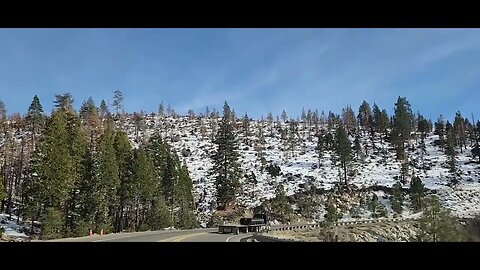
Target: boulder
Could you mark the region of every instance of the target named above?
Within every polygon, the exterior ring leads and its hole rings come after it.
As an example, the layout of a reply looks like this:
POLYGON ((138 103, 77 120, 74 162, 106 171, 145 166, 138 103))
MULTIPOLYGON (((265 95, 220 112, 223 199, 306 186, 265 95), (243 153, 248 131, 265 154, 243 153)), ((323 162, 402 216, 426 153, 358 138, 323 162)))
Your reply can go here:
POLYGON ((180 136, 177 134, 178 135, 174 135, 172 138, 172 142, 179 142, 180 140, 180 136))
POLYGON ((191 154, 191 150, 189 148, 186 148, 182 149, 181 153, 183 157, 189 157, 191 154))

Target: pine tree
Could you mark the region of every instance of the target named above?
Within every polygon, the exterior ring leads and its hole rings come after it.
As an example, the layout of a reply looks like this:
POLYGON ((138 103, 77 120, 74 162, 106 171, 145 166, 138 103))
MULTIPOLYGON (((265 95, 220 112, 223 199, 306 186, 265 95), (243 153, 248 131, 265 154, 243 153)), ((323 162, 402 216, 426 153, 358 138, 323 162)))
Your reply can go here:
POLYGON ((428 123, 428 132, 432 132, 433 130, 433 124, 431 120, 429 118, 428 123))
POLYGON ((119 205, 116 216, 116 227, 115 231, 118 232, 122 231, 128 224, 126 213, 126 208, 130 202, 132 198, 132 191, 133 187, 131 179, 132 161, 132 147, 128 139, 127 134, 123 131, 117 131, 115 135, 114 147, 115 151, 119 177, 120 185, 117 191, 117 195, 119 200, 119 205))
MULTIPOLYGON (((71 154, 71 140, 68 128, 67 117, 64 111, 60 110, 54 112, 46 128, 44 137, 34 154, 29 186, 25 189, 29 190, 27 201, 29 206, 27 211, 32 218, 37 218, 42 214, 40 206, 44 205, 43 209, 51 207, 63 212, 65 217, 68 217, 69 204, 69 200, 75 185, 76 175, 75 161, 71 154)), ((67 223, 65 227, 71 224, 71 220, 63 220, 67 223)), ((61 231, 66 233, 66 230, 61 231)))
POLYGON ((333 149, 335 145, 334 141, 334 137, 333 137, 332 133, 328 132, 325 136, 325 148, 328 150, 333 150, 333 149))
POLYGON ((314 193, 313 195, 310 191, 309 194, 305 196, 302 197, 299 202, 298 205, 299 210, 302 215, 303 216, 307 218, 313 218, 314 216, 315 211, 317 207, 317 202, 316 204, 314 193))
POLYGON ((123 107, 123 103, 122 105, 123 99, 124 99, 123 94, 121 90, 116 90, 112 93, 114 93, 113 101, 112 105, 115 109, 116 116, 120 115, 119 114, 119 112, 123 107))
MULTIPOLYGON (((6 190, 7 200, 2 201, 0 211, 3 212, 6 206, 9 213, 12 205, 11 200, 13 191, 12 187, 13 183, 12 167, 14 159, 14 155, 16 146, 16 141, 14 137, 13 130, 13 125, 11 120, 5 115, 0 117, 0 126, 1 134, 0 140, 2 144, 0 148, 1 152, 0 160, 2 160, 2 164, 0 164, 0 174, 3 178, 5 182, 4 186, 6 190)), ((7 110, 2 110, 5 112, 7 110)))
POLYGON ((418 114, 417 123, 417 131, 421 133, 421 137, 423 141, 424 140, 429 130, 429 125, 428 120, 425 119, 422 115, 418 114))
MULTIPOLYGON (((378 106, 374 103, 373 108, 373 120, 374 126, 376 131, 384 135, 386 135, 389 121, 389 117, 386 110, 380 110, 378 106)), ((382 144, 382 136, 380 136, 381 142, 382 144)))
POLYGON ((410 184, 409 197, 410 195, 411 206, 414 211, 417 212, 421 211, 424 203, 423 202, 425 194, 425 188, 423 183, 420 178, 420 177, 416 176, 418 177, 413 177, 411 182, 410 184))
MULTIPOLYGON (((282 110, 281 117, 281 118, 285 124, 286 120, 287 122, 288 117, 286 112, 284 111, 286 110, 282 110)), ((267 118, 268 120, 268 117, 267 118)))
POLYGON ((309 127, 311 127, 313 123, 313 112, 309 109, 307 112, 306 116, 306 120, 309 127))
POLYGON ((193 186, 192 181, 189 175, 187 167, 184 164, 179 171, 178 183, 175 186, 175 191, 176 205, 179 210, 176 216, 175 221, 177 227, 183 229, 191 229, 197 227, 197 223, 195 215, 195 206, 193 197, 192 192, 193 186))
POLYGON ((381 132, 380 127, 380 123, 381 113, 382 113, 378 106, 375 102, 372 108, 373 117, 374 121, 373 120, 375 129, 377 132, 381 132))
POLYGON ((454 128, 456 140, 456 145, 458 145, 460 150, 460 153, 463 153, 463 147, 467 148, 466 147, 466 132, 465 123, 464 119, 459 111, 456 114, 453 126, 454 128))
POLYGON ((343 170, 345 185, 347 185, 347 167, 351 161, 352 160, 351 145, 345 129, 342 124, 337 128, 336 132, 335 141, 335 150, 338 157, 340 161, 340 165, 343 170))
POLYGON ((469 118, 464 118, 464 122, 466 134, 466 138, 470 141, 470 146, 472 146, 473 145, 475 140, 474 135, 474 130, 473 126, 468 119, 469 118))
POLYGON ((360 139, 360 135, 358 131, 355 135, 354 146, 353 150, 355 151, 356 157, 358 159, 359 159, 362 147, 361 149, 360 139))
POLYGON ((381 131, 385 136, 387 133, 387 129, 389 125, 389 117, 386 110, 384 109, 383 109, 380 115, 380 119, 378 125, 380 133, 381 131))
POLYGON ((245 141, 248 145, 250 133, 250 121, 247 114, 246 112, 242 120, 242 128, 244 135, 245 141))
POLYGON ((415 143, 417 143, 417 127, 418 125, 417 120, 417 116, 416 114, 412 112, 411 124, 411 129, 410 138, 415 140, 415 143))
POLYGON ((448 132, 452 131, 453 133, 453 127, 451 123, 447 120, 445 126, 445 136, 448 132))
POLYGON ((267 121, 270 127, 270 136, 273 136, 273 116, 271 112, 269 112, 267 116, 267 121))
POLYGON ((247 194, 251 197, 255 199, 256 198, 256 194, 255 190, 257 186, 258 182, 257 178, 254 172, 252 171, 251 173, 245 176, 247 183, 251 185, 252 192, 250 193, 252 194, 247 194))
POLYGON ((263 170, 267 162, 265 156, 265 147, 266 141, 264 135, 263 128, 263 124, 264 123, 260 122, 258 128, 257 142, 256 146, 257 154, 258 159, 261 165, 260 169, 262 173, 263 171, 263 170))
POLYGON ((135 212, 135 230, 138 231, 141 227, 145 217, 155 197, 155 192, 157 189, 158 182, 153 162, 146 152, 143 146, 134 150, 132 169, 133 200, 135 212))
POLYGON ((164 167, 162 173, 162 185, 164 192, 164 196, 166 200, 168 206, 169 206, 173 209, 175 201, 175 186, 178 181, 179 173, 179 168, 180 170, 178 158, 174 152, 169 144, 164 144, 163 153, 165 160, 164 167))
POLYGON ((218 128, 217 119, 214 117, 212 117, 209 122, 210 130, 211 130, 210 135, 210 140, 213 142, 215 139, 215 135, 217 132, 218 128))
POLYGON ((140 113, 134 112, 133 116, 133 120, 135 129, 135 141, 138 142, 139 142, 139 136, 140 132, 144 132, 146 127, 145 120, 142 114, 143 113, 140 113))
POLYGON ((409 163, 407 161, 403 161, 401 162, 400 175, 400 181, 402 184, 406 184, 408 180, 409 172, 409 163))
POLYGON ((6 119, 7 121, 7 110, 5 104, 1 99, 0 101, 0 123, 3 123, 6 119))
POLYGON ((232 109, 230 114, 232 123, 233 123, 234 127, 236 127, 236 123, 237 119, 235 111, 232 109))
POLYGON ((433 195, 434 196, 428 196, 425 200, 425 207, 423 211, 422 217, 420 220, 420 228, 422 232, 418 237, 418 241, 427 242, 457 242, 466 240, 465 236, 460 231, 458 228, 458 223, 451 215, 449 210, 441 205, 441 203, 437 197, 433 195))
MULTIPOLYGON (((480 121, 477 121, 476 126, 474 129, 474 138, 475 142, 473 147, 471 151, 472 153, 473 158, 478 157, 478 162, 480 162, 480 143, 479 145, 480 137, 480 121)), ((472 121, 473 123, 473 120, 472 121)))
POLYGON ((426 148, 425 140, 426 136, 430 129, 430 125, 428 121, 419 113, 418 112, 417 125, 417 131, 421 133, 420 150, 420 156, 422 164, 422 168, 425 168, 425 164, 424 155, 427 153, 426 148))
MULTIPOLYGON (((158 111, 158 115, 162 117, 165 115, 165 110, 164 106, 163 101, 162 101, 159 106, 158 111)), ((208 117, 208 114, 207 115, 208 117)))
POLYGON ((76 199, 76 213, 78 214, 78 218, 75 222, 75 227, 73 231, 73 236, 83 236, 90 230, 94 230, 95 226, 95 216, 100 203, 98 193, 97 195, 98 185, 96 174, 99 170, 95 167, 98 165, 98 153, 95 146, 95 149, 88 151, 82 162, 84 169, 84 173, 77 185, 78 191, 78 196, 76 199))
POLYGON ((443 148, 445 141, 444 134, 445 136, 445 122, 442 115, 441 114, 439 118, 435 123, 435 130, 434 134, 438 135, 439 136, 440 146, 443 150, 443 148))
POLYGON ((31 132, 31 140, 32 152, 33 150, 34 152, 35 148, 36 139, 42 130, 45 124, 45 117, 43 114, 43 109, 39 99, 37 95, 35 95, 30 106, 29 106, 26 118, 29 128, 30 133, 31 132))
POLYGON ((347 132, 351 132, 356 126, 356 118, 351 106, 348 105, 347 107, 342 110, 342 117, 343 123, 347 131, 347 132))
POLYGON ((410 139, 410 135, 412 128, 413 117, 409 102, 407 100, 405 97, 398 97, 397 103, 395 103, 395 114, 393 118, 393 124, 392 137, 397 149, 397 159, 402 160, 406 158, 405 153, 405 143, 410 139))
POLYGON ((90 97, 87 101, 82 104, 80 111, 80 118, 84 124, 88 138, 89 138, 90 149, 93 149, 97 140, 101 133, 101 121, 98 114, 98 109, 95 105, 94 100, 90 97))
POLYGON ((209 174, 215 179, 215 184, 217 192, 217 205, 226 207, 231 203, 235 202, 236 195, 239 187, 240 169, 240 164, 238 163, 239 155, 238 153, 233 124, 230 117, 231 111, 226 101, 225 103, 223 117, 217 134, 214 143, 218 146, 212 158, 213 160, 213 166, 209 174))
POLYGON ((390 200, 392 207, 392 208, 397 214, 401 214, 403 210, 404 198, 404 193, 401 182, 396 182, 392 187, 392 195, 390 196, 390 200))
POLYGON ((477 134, 474 119, 472 113, 472 122, 471 124, 467 118, 465 118, 465 124, 467 127, 470 143, 470 146, 474 146, 477 141, 477 134))
POLYGON ((0 201, 3 201, 5 197, 5 192, 4 181, 2 175, 0 175, 0 201))
POLYGON ((0 172, 5 182, 3 186, 5 187, 6 195, 5 200, 1 202, 1 207, 0 211, 3 211, 5 206, 7 207, 5 211, 8 215, 12 213, 14 206, 14 202, 18 201, 17 198, 21 193, 20 187, 23 180, 25 178, 23 174, 24 168, 24 160, 29 157, 25 155, 30 151, 25 151, 26 138, 22 135, 19 139, 17 134, 24 131, 26 127, 25 119, 21 117, 19 113, 14 113, 8 118, 8 122, 4 122, 3 138, 0 136, 0 149, 2 150, 0 158, 3 164, 0 165, 0 172))
POLYGON ((79 114, 81 119, 84 120, 88 117, 86 116, 93 114, 98 115, 98 109, 95 105, 94 101, 93 100, 90 96, 88 100, 83 102, 81 106, 79 114))
POLYGON ((208 106, 206 106, 205 117, 210 117, 210 111, 208 106))
POLYGON ((215 108, 214 107, 210 115, 211 118, 218 118, 219 115, 215 108))
POLYGON ((68 193, 74 184, 73 170, 74 172, 73 161, 69 152, 69 146, 70 142, 67 127, 67 121, 65 113, 61 111, 58 111, 53 114, 51 119, 47 126, 44 139, 41 144, 37 153, 41 157, 38 159, 40 167, 37 171, 32 172, 38 175, 43 187, 47 201, 43 202, 48 206, 52 206, 59 209, 68 197, 68 193))
POLYGON ((359 108, 359 112, 357 117, 361 127, 365 130, 368 130, 369 128, 370 122, 370 118, 372 118, 372 111, 370 107, 369 103, 364 100, 359 108))
POLYGON ((147 213, 145 219, 145 227, 151 230, 159 230, 171 226, 172 222, 170 212, 167 207, 162 194, 158 194, 151 203, 151 208, 147 213))
MULTIPOLYGON (((166 161, 168 153, 168 150, 162 139, 161 135, 160 130, 156 130, 149 139, 146 148, 147 153, 149 154, 153 161, 155 170, 160 183, 161 189, 165 192, 165 187, 162 178, 163 178, 164 170, 166 166, 166 161)), ((161 195, 167 195, 167 192, 161 195)))
POLYGON ((379 200, 377 195, 375 194, 374 193, 371 199, 368 203, 368 207, 369 209, 372 213, 372 217, 375 218, 382 217, 386 216, 386 211, 385 207, 379 200))
POLYGON ((22 195, 24 206, 23 204, 22 211, 23 217, 31 220, 30 227, 30 234, 34 234, 34 222, 40 220, 41 216, 41 212, 43 208, 42 203, 45 197, 43 186, 39 176, 36 172, 41 170, 42 161, 41 163, 42 156, 39 152, 37 147, 29 163, 29 168, 27 171, 28 175, 25 180, 22 184, 22 195))
POLYGON ((187 112, 187 115, 190 120, 193 120, 195 117, 195 113, 193 109, 189 109, 187 112))
POLYGON ((55 101, 54 99, 55 107, 56 108, 65 112, 72 112, 74 111, 73 106, 74 100, 71 94, 72 93, 63 93, 65 94, 55 95, 55 101))
POLYGON ((200 139, 203 140, 207 137, 207 131, 206 126, 204 122, 204 117, 203 119, 202 117, 198 119, 199 125, 200 139))
POLYGON ((326 116, 324 111, 322 110, 321 114, 319 115, 317 110, 315 110, 313 114, 313 120, 314 122, 318 122, 323 125, 326 123, 326 116))
POLYGON ((338 123, 336 119, 336 118, 335 114, 330 111, 329 111, 327 119, 327 127, 328 131, 330 131, 335 128, 338 123))
POLYGON ((309 109, 307 113, 305 127, 305 129, 307 133, 307 138, 308 142, 312 142, 313 138, 312 133, 313 130, 314 132, 313 125, 313 114, 311 110, 309 109))
POLYGON ((45 212, 42 216, 41 223, 42 224, 40 237, 44 240, 60 238, 65 235, 63 225, 64 221, 63 221, 61 212, 53 207, 48 207, 45 212))
POLYGON ((322 157, 323 159, 323 153, 325 150, 325 142, 324 135, 325 134, 321 133, 316 137, 318 137, 316 149, 317 154, 318 158, 318 167, 320 167, 321 162, 320 164, 322 157))
POLYGON ((284 222, 289 221, 291 216, 293 212, 292 208, 285 193, 284 187, 281 184, 277 186, 275 193, 275 198, 272 199, 272 209, 275 214, 278 215, 282 222, 284 222))
POLYGON ((105 118, 109 113, 107 104, 103 98, 102 101, 101 101, 99 110, 100 116, 101 118, 105 118))
POLYGON ((445 153, 448 157, 447 162, 451 176, 451 183, 454 185, 458 183, 457 172, 457 165, 456 158, 457 154, 455 149, 456 145, 456 143, 455 134, 453 128, 449 128, 447 132, 447 136, 445 148, 445 153))
POLYGON ((66 111, 67 120, 68 146, 68 151, 71 159, 73 186, 69 190, 69 195, 66 204, 64 215, 65 215, 64 219, 66 223, 67 233, 71 233, 75 228, 77 213, 76 209, 77 203, 77 191, 82 178, 85 173, 84 163, 83 163, 88 151, 88 145, 87 136, 84 129, 81 125, 80 119, 76 113, 70 110, 71 111, 66 111))
POLYGON ((329 225, 333 223, 338 221, 342 216, 342 215, 339 211, 334 202, 334 196, 330 194, 327 199, 326 206, 326 213, 324 216, 325 220, 327 223, 327 225, 329 225))
POLYGON ((296 121, 292 119, 289 122, 289 127, 287 143, 288 145, 288 149, 291 154, 292 157, 294 157, 297 144, 299 140, 298 139, 298 125, 296 121))
POLYGON ((95 213, 95 221, 96 231, 103 229, 107 232, 111 231, 114 226, 114 215, 115 211, 118 207, 118 203, 117 190, 120 184, 119 176, 119 172, 114 145, 115 137, 113 129, 113 123, 110 123, 105 133, 100 138, 96 163, 94 167, 95 173, 94 177, 96 189, 94 192, 96 193, 99 204, 98 208, 95 213))
MULTIPOLYGON (((176 153, 172 149, 170 145, 165 142, 162 147, 161 156, 163 156, 162 160, 164 160, 162 172, 161 174, 162 178, 162 186, 164 194, 165 199, 168 207, 170 207, 171 220, 175 224, 175 210, 177 206, 177 195, 175 189, 179 182, 180 171, 180 162, 176 153)), ((157 159, 154 164, 157 166, 157 161, 161 161, 157 159)))

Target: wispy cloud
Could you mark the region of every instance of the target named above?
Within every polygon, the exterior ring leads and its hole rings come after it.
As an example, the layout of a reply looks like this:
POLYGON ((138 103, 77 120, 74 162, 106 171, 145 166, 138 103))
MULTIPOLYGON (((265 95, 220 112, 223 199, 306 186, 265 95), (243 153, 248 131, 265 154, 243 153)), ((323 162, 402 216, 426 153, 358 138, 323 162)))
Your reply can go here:
POLYGON ((25 111, 34 94, 39 94, 47 112, 55 93, 70 91, 78 102, 91 96, 97 101, 111 98, 113 89, 125 90, 125 109, 155 111, 161 101, 172 104, 176 110, 183 113, 190 109, 202 112, 206 106, 221 108, 226 99, 238 113, 246 111, 252 116, 258 117, 269 112, 279 114, 284 108, 293 118, 300 113, 301 107, 338 112, 346 105, 358 106, 363 99, 391 110, 397 95, 407 96, 418 109, 433 115, 448 108, 480 112, 474 105, 454 96, 453 90, 467 96, 476 97, 480 83, 480 62, 474 60, 480 58, 480 29, 167 29, 120 29, 30 30, 0 30, 0 92, 10 111, 25 111), (18 92, 23 92, 25 101, 19 101, 18 92))
MULTIPOLYGON (((234 64, 228 69, 217 72, 210 78, 206 78, 196 92, 191 101, 180 103, 176 105, 180 110, 195 109, 200 109, 206 106, 221 106, 225 100, 234 104, 238 103, 246 111, 253 108, 247 104, 258 99, 265 105, 263 109, 268 108, 271 102, 265 102, 265 98, 272 102, 286 90, 284 86, 293 81, 310 81, 311 76, 315 76, 315 65, 320 61, 322 56, 333 46, 343 32, 338 32, 327 40, 318 39, 302 40, 296 40, 292 45, 292 37, 298 37, 298 32, 290 32, 290 35, 278 35, 258 45, 250 40, 238 36, 230 42, 235 45, 232 54, 236 56, 234 64), (272 94, 272 89, 279 90, 272 94)), ((302 91, 301 88, 293 91, 302 91)), ((257 108, 258 113, 262 108, 257 108)))

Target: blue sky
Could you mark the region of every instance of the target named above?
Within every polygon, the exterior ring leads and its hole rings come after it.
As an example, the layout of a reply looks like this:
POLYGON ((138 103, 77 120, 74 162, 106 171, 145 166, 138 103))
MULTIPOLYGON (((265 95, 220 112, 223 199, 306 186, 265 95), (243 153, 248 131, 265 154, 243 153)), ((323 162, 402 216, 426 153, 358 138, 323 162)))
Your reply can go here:
POLYGON ((371 104, 375 103, 391 112, 398 96, 406 96, 413 109, 434 120, 442 113, 450 119, 458 109, 469 118, 472 112, 480 119, 480 29, 0 29, 0 98, 6 105, 9 113, 26 111, 34 95, 38 94, 46 112, 50 112, 55 94, 69 92, 73 94, 76 108, 91 95, 98 105, 102 98, 111 104, 113 91, 119 89, 124 92, 126 110, 131 112, 143 109, 148 112, 157 111, 160 102, 170 103, 177 112, 184 113, 190 108, 197 112, 204 112, 206 106, 220 108, 226 99, 239 115, 247 112, 254 117, 266 116, 269 111, 278 116, 284 108, 290 116, 298 116, 302 107, 337 112, 347 105, 351 105, 356 111, 364 98, 371 104))

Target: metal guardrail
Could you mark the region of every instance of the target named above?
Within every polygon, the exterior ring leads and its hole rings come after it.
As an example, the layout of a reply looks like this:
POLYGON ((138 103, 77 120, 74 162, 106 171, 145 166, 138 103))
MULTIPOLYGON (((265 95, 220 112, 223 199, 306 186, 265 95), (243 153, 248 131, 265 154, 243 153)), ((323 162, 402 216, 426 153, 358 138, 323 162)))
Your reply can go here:
MULTIPOLYGON (((392 222, 407 222, 419 220, 412 218, 384 218, 382 219, 371 219, 351 221, 337 222, 334 223, 334 226, 343 226, 363 224, 381 223, 392 222)), ((316 224, 286 225, 278 227, 270 227, 269 231, 290 231, 294 230, 311 229, 323 227, 323 223, 314 223, 316 224)), ((299 240, 291 239, 278 238, 273 236, 262 234, 256 234, 253 238, 261 242, 304 242, 299 240)))
MULTIPOLYGON (((409 218, 392 218, 388 219, 384 218, 386 219, 374 219, 360 220, 352 221, 336 222, 335 221, 334 226, 342 226, 353 225, 362 224, 374 223, 397 222, 405 222, 418 220, 419 219, 409 218)), ((278 231, 291 230, 306 229, 317 228, 322 226, 322 223, 315 223, 313 224, 308 224, 286 225, 281 226, 272 228, 269 229, 272 231, 278 231)))
POLYGON ((289 239, 279 238, 267 235, 260 234, 256 234, 252 237, 256 240, 260 242, 301 242, 301 241, 293 239, 289 239))

